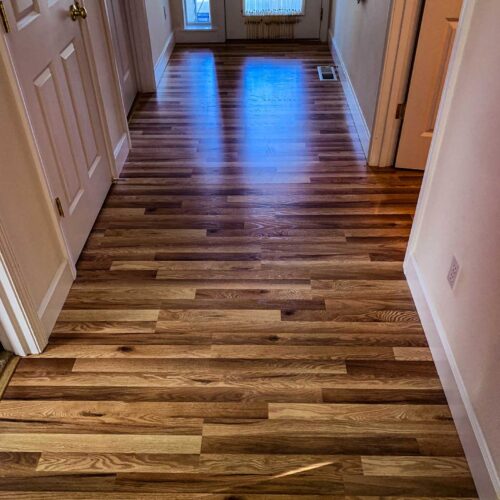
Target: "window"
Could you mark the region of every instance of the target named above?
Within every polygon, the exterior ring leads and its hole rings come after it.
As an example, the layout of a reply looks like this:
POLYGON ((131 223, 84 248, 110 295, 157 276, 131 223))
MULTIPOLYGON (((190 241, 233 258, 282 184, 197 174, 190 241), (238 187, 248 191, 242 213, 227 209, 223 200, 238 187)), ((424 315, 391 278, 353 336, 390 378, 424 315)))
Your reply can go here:
POLYGON ((304 14, 304 6, 305 0, 244 0, 244 15, 247 16, 295 16, 304 14))
POLYGON ((183 0, 185 25, 186 28, 211 28, 211 17, 210 0, 183 0))

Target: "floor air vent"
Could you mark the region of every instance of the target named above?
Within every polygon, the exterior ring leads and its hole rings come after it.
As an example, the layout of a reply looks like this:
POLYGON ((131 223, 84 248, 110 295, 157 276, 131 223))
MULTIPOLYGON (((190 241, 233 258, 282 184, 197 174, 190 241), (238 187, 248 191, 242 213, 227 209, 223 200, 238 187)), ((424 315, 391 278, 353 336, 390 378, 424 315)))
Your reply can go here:
POLYGON ((322 81, 337 81, 338 79, 337 74, 334 67, 332 66, 317 66, 319 78, 322 81))

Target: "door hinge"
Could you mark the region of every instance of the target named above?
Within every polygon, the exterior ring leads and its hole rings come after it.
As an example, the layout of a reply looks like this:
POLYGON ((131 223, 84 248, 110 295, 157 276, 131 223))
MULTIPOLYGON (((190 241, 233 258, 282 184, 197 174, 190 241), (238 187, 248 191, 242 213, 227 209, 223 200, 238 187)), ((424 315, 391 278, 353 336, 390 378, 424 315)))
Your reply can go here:
POLYGON ((406 107, 406 102, 398 104, 396 111, 396 115, 395 118, 398 119, 403 119, 405 115, 406 107))
POLYGON ((323 19, 324 11, 323 7, 321 7, 320 14, 320 21, 324 20, 323 19))
POLYGON ((65 217, 65 215, 63 207, 61 201, 59 197, 55 197, 55 202, 58 212, 61 217, 65 217))
POLYGON ((0 1, 0 15, 5 32, 8 33, 11 31, 9 22, 5 9, 3 1, 0 1))

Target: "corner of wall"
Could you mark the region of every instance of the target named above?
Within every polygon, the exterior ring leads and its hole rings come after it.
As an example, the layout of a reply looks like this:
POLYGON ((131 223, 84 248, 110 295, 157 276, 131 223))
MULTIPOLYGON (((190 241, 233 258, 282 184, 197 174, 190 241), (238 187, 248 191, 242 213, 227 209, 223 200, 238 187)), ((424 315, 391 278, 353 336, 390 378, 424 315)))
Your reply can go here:
POLYGON ((371 134, 362 110, 355 90, 350 79, 348 71, 335 40, 331 27, 328 36, 328 40, 330 49, 333 59, 337 66, 340 81, 342 85, 360 141, 365 157, 368 157, 371 139, 371 134))
POLYGON ((155 74, 155 80, 157 87, 159 83, 167 66, 174 48, 175 46, 175 29, 170 34, 170 35, 167 39, 164 47, 160 56, 155 64, 154 72, 155 74))

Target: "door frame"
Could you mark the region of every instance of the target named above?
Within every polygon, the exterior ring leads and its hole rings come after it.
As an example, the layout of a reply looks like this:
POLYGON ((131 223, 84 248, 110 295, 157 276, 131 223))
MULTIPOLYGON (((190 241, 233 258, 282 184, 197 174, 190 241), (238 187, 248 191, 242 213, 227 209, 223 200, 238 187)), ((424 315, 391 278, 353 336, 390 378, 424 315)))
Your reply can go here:
POLYGON ((14 252, 10 245, 0 221, 0 326, 0 340, 4 348, 18 355, 24 356, 41 352, 47 343, 47 337, 42 324, 22 276, 22 272, 16 260, 14 252))
POLYGON ((333 4, 333 0, 322 0, 321 8, 323 9, 323 14, 320 23, 320 27, 319 40, 322 42, 328 42, 328 34, 330 26, 332 8, 333 4))
MULTIPOLYGON (((156 83, 149 29, 145 4, 145 0, 124 0, 124 6, 127 12, 129 18, 134 20, 128 27, 131 40, 132 49, 138 92, 155 92, 157 87, 156 83)), ((108 0, 104 1, 109 24, 109 9, 108 0)))
POLYGON ((368 155, 368 165, 379 167, 389 167, 394 164, 403 119, 398 116, 398 106, 405 102, 410 81, 414 55, 418 38, 421 16, 425 0, 405 0, 392 2, 386 42, 386 47, 380 83, 376 110, 368 155))
MULTIPOLYGON (((130 2, 121 0, 125 13, 125 30, 127 31, 130 41, 131 68, 136 85, 137 90, 136 97, 141 89, 141 83, 137 65, 137 59, 135 47, 135 40, 133 31, 133 27, 130 21, 132 19, 131 15, 130 2)), ((116 14, 114 11, 110 0, 104 0, 103 8, 109 26, 111 38, 115 55, 114 60, 116 64, 116 70, 120 78, 120 96, 125 108, 125 102, 123 90, 121 84, 121 76, 117 59, 119 50, 118 35, 116 28, 116 24, 112 22, 116 14)), ((133 107, 133 102, 130 110, 131 111, 133 107)), ((127 112, 126 107, 125 110, 127 112)))

